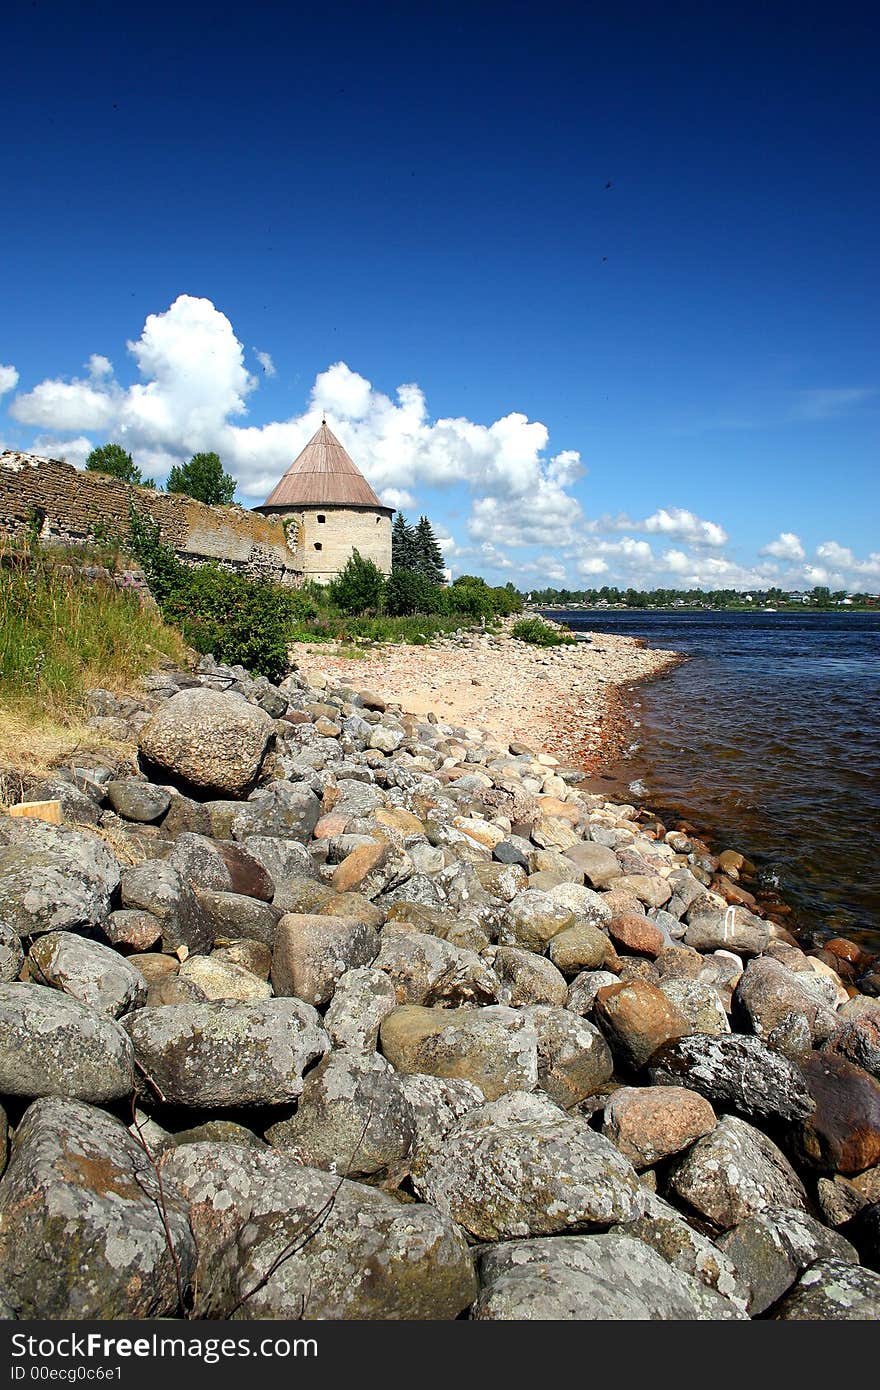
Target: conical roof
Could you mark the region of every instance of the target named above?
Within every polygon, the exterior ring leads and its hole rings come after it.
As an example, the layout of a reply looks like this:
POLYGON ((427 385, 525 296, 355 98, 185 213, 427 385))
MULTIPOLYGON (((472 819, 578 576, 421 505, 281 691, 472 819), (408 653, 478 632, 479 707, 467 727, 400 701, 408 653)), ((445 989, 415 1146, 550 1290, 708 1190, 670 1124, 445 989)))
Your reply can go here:
POLYGON ((266 508, 294 507, 323 504, 371 507, 389 511, 394 510, 385 507, 324 420, 318 430, 286 472, 262 505, 266 508))

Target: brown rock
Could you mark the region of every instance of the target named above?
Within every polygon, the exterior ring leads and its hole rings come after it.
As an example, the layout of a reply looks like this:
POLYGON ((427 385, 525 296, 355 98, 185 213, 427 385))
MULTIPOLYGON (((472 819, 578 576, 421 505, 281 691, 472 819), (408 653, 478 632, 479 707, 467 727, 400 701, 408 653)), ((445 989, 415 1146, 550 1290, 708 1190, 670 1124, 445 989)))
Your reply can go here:
POLYGON ((643 1169, 682 1151, 713 1129, 716 1123, 715 1113, 709 1101, 686 1087, 650 1087, 643 1088, 622 1087, 615 1091, 605 1108, 602 1131, 633 1164, 638 1169, 643 1169))
POLYGON ((157 953, 132 954, 128 959, 130 964, 136 967, 150 983, 168 976, 175 976, 178 972, 180 963, 176 957, 157 953))
POLYGON ((799 1064, 816 1105, 814 1113, 800 1129, 800 1147, 805 1158, 817 1168, 855 1175, 880 1162, 880 1082, 861 1068, 833 1054, 814 1053, 800 1060, 799 1064))
POLYGON ((594 1007, 594 1016, 608 1039, 614 1054, 635 1071, 644 1066, 656 1050, 665 1043, 686 1035, 689 1031, 688 1023, 659 987, 642 980, 631 980, 599 990, 594 1007))
POLYGON ((357 890, 371 872, 384 864, 388 857, 389 847, 387 841, 381 840, 373 843, 360 845, 344 858, 335 870, 330 884, 336 893, 344 893, 357 890))
POLYGON ((131 909, 121 909, 111 913, 101 926, 108 940, 118 948, 125 948, 139 952, 148 952, 151 946, 155 945, 162 933, 162 923, 151 913, 143 910, 131 909))
POLYGON ((315 827, 314 836, 315 840, 331 839, 336 836, 344 834, 350 817, 346 815, 330 811, 321 816, 315 827))
POLYGON ((338 979, 349 968, 370 965, 378 952, 379 942, 375 929, 353 918, 322 915, 287 913, 278 923, 272 964, 271 981, 277 995, 293 995, 313 1005, 323 1005, 331 999, 338 979))
POLYGON ((626 949, 647 955, 655 958, 663 952, 666 945, 666 941, 660 929, 645 916, 626 914, 613 917, 608 926, 608 932, 615 941, 626 949))

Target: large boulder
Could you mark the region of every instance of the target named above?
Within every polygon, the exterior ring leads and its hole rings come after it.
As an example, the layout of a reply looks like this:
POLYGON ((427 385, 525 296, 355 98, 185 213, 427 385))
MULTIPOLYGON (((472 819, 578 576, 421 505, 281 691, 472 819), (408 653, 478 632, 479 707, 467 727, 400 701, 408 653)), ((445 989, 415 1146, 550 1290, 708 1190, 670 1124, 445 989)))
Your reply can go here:
POLYGON ((499 1002, 515 1007, 527 1004, 547 1004, 565 1006, 568 998, 568 985, 564 976, 551 961, 530 951, 512 947, 503 946, 496 949, 491 963, 499 983, 499 1002))
POLYGON ((669 1187, 674 1196, 717 1227, 728 1229, 767 1207, 783 1206, 803 1211, 807 1209, 806 1193, 799 1178, 779 1148, 763 1133, 736 1116, 724 1116, 712 1132, 700 1139, 673 1166, 669 1176, 669 1187))
POLYGON ((536 1031, 524 1012, 500 1006, 472 1009, 445 1009, 403 1005, 387 1016, 380 1026, 381 1051, 397 1070, 405 1073, 422 1072, 444 1078, 462 1078, 478 1086, 487 1098, 493 1100, 507 1092, 533 1090, 538 1080, 538 1043, 536 1031))
POLYGON ((670 1265, 715 1290, 745 1312, 748 1307, 750 1293, 731 1259, 708 1236, 691 1225, 682 1213, 651 1191, 644 1194, 645 1212, 633 1221, 612 1228, 614 1232, 640 1240, 651 1247, 670 1265))
POLYGON ((822 1259, 805 1271, 798 1283, 775 1310, 773 1317, 778 1320, 812 1320, 825 1322, 842 1320, 875 1321, 880 1317, 880 1274, 843 1261, 822 1259))
POLYGON ((642 1190, 632 1165, 582 1117, 564 1112, 546 1097, 516 1093, 468 1112, 446 1135, 440 1146, 414 1158, 413 1181, 416 1191, 476 1237, 488 1241, 524 1236, 584 1231, 636 1218, 643 1206, 642 1190))
POLYGON ((349 1177, 368 1176, 382 1171, 393 1173, 402 1167, 411 1146, 415 1131, 413 1112, 400 1078, 382 1057, 346 1049, 329 1053, 306 1077, 295 1115, 272 1126, 266 1136, 270 1143, 301 1163, 349 1177))
POLYGON ((173 866, 164 860, 148 860, 124 870, 122 878, 121 897, 123 908, 149 913, 161 923, 162 950, 173 951, 185 946, 190 953, 207 951, 213 942, 214 930, 211 922, 190 886, 173 866))
POLYGON ((484 1320, 565 1320, 614 1321, 731 1320, 745 1316, 735 1305, 692 1276, 673 1267, 647 1245, 622 1233, 515 1241, 489 1247, 480 1257, 481 1292, 472 1311, 472 1318, 484 1320))
POLYGON ((536 1032, 538 1043, 538 1086, 563 1108, 568 1109, 602 1089, 613 1074, 613 1059, 605 1039, 595 1026, 562 1007, 550 1005, 534 1005, 522 1010, 536 1032))
POLYGON ((814 1042, 823 1042, 835 1028, 836 991, 832 981, 810 970, 793 971, 769 955, 749 962, 735 990, 734 1001, 737 1008, 746 1016, 755 1035, 764 1039, 792 1013, 803 1015, 809 1026, 814 1042))
POLYGON ((300 1165, 283 1154, 229 1144, 201 1143, 175 1148, 163 1158, 163 1173, 188 1199, 198 1251, 196 1316, 222 1319, 387 1320, 454 1319, 473 1302, 477 1289, 471 1254, 458 1227, 431 1206, 402 1202, 371 1187, 300 1165))
POLYGON ((379 950, 379 938, 374 928, 355 918, 321 914, 287 913, 277 922, 271 977, 276 994, 295 996, 317 1006, 325 1005, 332 997, 338 980, 349 969, 371 965, 379 950))
POLYGON ((298 999, 273 999, 255 1003, 231 1004, 212 1002, 149 1007, 127 1016, 124 1022, 133 1042, 136 1059, 166 1102, 205 1110, 288 1104, 302 1094, 304 1070, 327 1051, 330 1043, 314 1008, 298 999))
POLYGON ((379 953, 375 960, 375 968, 386 973, 393 984, 398 1002, 431 1006, 436 1003, 456 1005, 494 1003, 499 993, 499 982, 495 974, 475 952, 457 947, 442 939, 400 922, 386 924, 381 933, 379 953))
POLYGON ((168 861, 193 888, 238 894, 270 903, 273 897, 276 885, 267 870, 240 845, 232 841, 224 842, 190 832, 182 832, 176 839, 168 861))
POLYGON ((146 1002, 147 986, 143 975, 115 950, 70 932, 50 932, 39 937, 34 941, 29 954, 29 968, 32 979, 63 991, 98 1012, 117 1017, 146 1002))
POLYGON ((142 757, 152 766, 201 790, 235 798, 245 795, 253 787, 274 730, 273 721, 264 711, 234 694, 203 688, 183 689, 164 703, 139 733, 139 749, 142 757))
POLYGON ((656 1086, 686 1086, 725 1108, 729 1107, 748 1117, 776 1117, 789 1121, 803 1120, 813 1112, 814 1105, 801 1070, 783 1055, 770 1051, 760 1039, 746 1035, 730 1034, 719 1036, 693 1034, 669 1043, 653 1056, 650 1071, 651 1080, 656 1086))
POLYGON ((27 983, 0 984, 0 1095, 28 1097, 61 1096, 102 1104, 130 1095, 134 1085, 132 1045, 122 1027, 113 1019, 58 990, 27 983))
POLYGON ((770 1207, 749 1217, 719 1239, 719 1246, 733 1262, 749 1290, 749 1310, 752 1317, 763 1313, 791 1288, 801 1273, 816 1261, 826 1259, 858 1264, 858 1252, 842 1235, 829 1229, 802 1211, 779 1207, 770 1207))
POLYGON ((56 930, 81 930, 96 927, 110 911, 112 898, 120 883, 121 869, 112 853, 96 834, 48 824, 29 818, 3 820, 0 847, 0 901, 3 905, 3 923, 21 936, 56 930))
POLYGON ((27 1111, 17 1131, 14 1155, 0 1186, 0 1285, 17 1318, 68 1320, 157 1318, 181 1313, 180 1300, 191 1279, 196 1256, 185 1203, 169 1179, 160 1186, 153 1165, 142 1147, 119 1120, 84 1103, 51 1097, 36 1101, 27 1111))
POLYGON ((324 1019, 324 1024, 333 1046, 369 1053, 376 1049, 381 1022, 398 1006, 394 986, 384 972, 368 967, 355 967, 344 972, 339 979, 324 1019))
POLYGON ((635 1071, 639 1070, 660 1047, 672 1040, 687 1034, 689 1026, 684 1016, 677 1011, 660 988, 644 980, 632 979, 600 989, 594 1004, 594 1015, 616 1056, 628 1067, 635 1071))
POLYGON ((860 1067, 833 1053, 811 1053, 799 1062, 815 1106, 813 1112, 804 1122, 798 1137, 802 1157, 813 1166, 846 1174, 858 1174, 880 1162, 880 1081, 860 1067))
POLYGON ((637 1169, 647 1168, 682 1151, 714 1128, 716 1119, 713 1108, 703 1096, 681 1086, 653 1087, 620 1087, 612 1094, 604 1112, 602 1131, 637 1169))
POLYGON ((687 924, 684 939, 687 945, 703 952, 725 949, 741 955, 758 955, 767 948, 769 940, 769 928, 767 923, 742 907, 723 907, 705 894, 696 898, 688 908, 685 919, 687 924))

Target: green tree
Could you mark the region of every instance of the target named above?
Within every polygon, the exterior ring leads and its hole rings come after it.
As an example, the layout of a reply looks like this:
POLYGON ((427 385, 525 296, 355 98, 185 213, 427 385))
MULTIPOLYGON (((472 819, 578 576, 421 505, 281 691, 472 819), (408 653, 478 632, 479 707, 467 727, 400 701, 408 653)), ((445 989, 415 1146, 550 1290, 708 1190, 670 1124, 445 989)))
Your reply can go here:
POLYGON ((398 510, 392 525, 392 570, 403 570, 412 571, 417 569, 416 558, 416 534, 414 528, 408 524, 403 513, 398 510))
POLYGON ((828 608, 831 604, 831 595, 828 586, 815 586, 811 592, 811 598, 813 603, 820 608, 828 608))
POLYGON ((441 585, 445 578, 445 567, 443 555, 428 518, 424 515, 420 518, 414 534, 415 563, 414 567, 429 583, 441 585))
POLYGON ((216 452, 203 452, 195 454, 187 464, 174 466, 170 471, 167 482, 167 491, 171 493, 184 494, 209 505, 227 505, 232 502, 236 484, 235 479, 223 471, 222 462, 216 452))
POLYGON ((384 580, 381 572, 372 560, 362 558, 355 548, 345 567, 328 586, 330 598, 343 612, 352 615, 379 611, 384 590, 384 580))
POLYGON ((144 481, 138 467, 134 464, 131 453, 125 451, 122 446, 116 443, 109 443, 92 450, 86 461, 86 470, 100 472, 116 478, 126 483, 139 486, 153 486, 152 480, 144 481))
POLYGON ((385 611, 392 616, 407 616, 415 614, 433 614, 441 611, 443 600, 442 590, 437 585, 432 583, 421 573, 399 569, 393 570, 385 585, 385 611))

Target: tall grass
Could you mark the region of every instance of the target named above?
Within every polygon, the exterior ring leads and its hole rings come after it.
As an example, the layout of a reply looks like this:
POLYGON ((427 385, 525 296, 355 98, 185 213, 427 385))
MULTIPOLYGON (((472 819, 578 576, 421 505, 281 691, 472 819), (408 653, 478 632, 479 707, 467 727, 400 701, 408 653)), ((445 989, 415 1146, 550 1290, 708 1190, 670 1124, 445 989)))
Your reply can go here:
POLYGON ((180 634, 165 625, 155 612, 140 606, 137 597, 109 584, 90 582, 69 568, 44 559, 38 549, 29 553, 0 552, 0 700, 6 709, 20 714, 52 719, 56 724, 83 717, 86 708, 85 691, 94 685, 115 690, 130 689, 138 677, 155 666, 162 655, 182 662, 186 653, 180 634))

